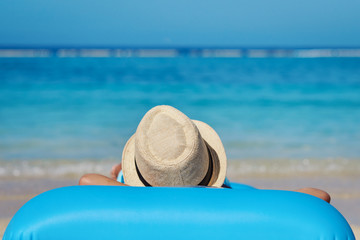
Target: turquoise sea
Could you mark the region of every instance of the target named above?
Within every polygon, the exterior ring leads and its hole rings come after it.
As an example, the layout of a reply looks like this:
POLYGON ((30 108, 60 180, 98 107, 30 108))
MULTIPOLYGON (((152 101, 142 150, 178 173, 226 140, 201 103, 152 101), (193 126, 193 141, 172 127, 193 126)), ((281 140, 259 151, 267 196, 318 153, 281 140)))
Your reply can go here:
MULTIPOLYGON (((89 161, 98 164, 106 160, 120 161, 123 145, 134 132, 141 118, 151 107, 162 104, 171 105, 181 110, 191 118, 206 122, 216 130, 222 139, 229 159, 239 162, 259 161, 266 167, 277 161, 295 162, 300 166, 319 162, 318 168, 329 167, 335 171, 349 170, 360 173, 360 58, 212 58, 179 56, 160 58, 81 58, 77 57, 69 58, 48 57, 44 58, 0 58, 0 176, 15 174, 29 169, 28 164, 36 162, 38 167, 33 168, 31 174, 41 174, 46 166, 64 161, 79 163, 89 161)), ((60 173, 74 170, 69 167, 60 173)))

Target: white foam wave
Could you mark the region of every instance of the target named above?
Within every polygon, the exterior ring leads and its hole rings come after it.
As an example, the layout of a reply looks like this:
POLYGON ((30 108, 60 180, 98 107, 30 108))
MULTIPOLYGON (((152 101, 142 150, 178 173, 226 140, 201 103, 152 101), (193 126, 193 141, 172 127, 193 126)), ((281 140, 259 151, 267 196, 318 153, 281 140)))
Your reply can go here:
POLYGON ((80 161, 38 161, 16 161, 0 161, 0 177, 77 177, 82 175, 86 173, 97 173, 107 175, 108 176, 112 166, 118 162, 116 160, 92 161, 94 160, 80 161))
POLYGON ((324 175, 355 175, 355 176, 360 174, 360 160, 340 159, 317 159, 313 160, 309 159, 303 159, 301 160, 243 160, 229 161, 228 173, 233 176, 255 176, 260 175, 285 176, 324 175))
MULTIPOLYGON (((267 160, 229 160, 228 165, 228 175, 237 177, 254 176, 287 176, 320 175, 352 175, 356 176, 360 175, 360 160, 338 159, 313 160, 309 159, 297 160, 267 160)), ((109 175, 112 166, 120 161, 118 160, 113 160, 76 160, 72 161, 68 160, 36 161, 22 161, 18 160, 14 161, 0 161, 0 178, 23 177, 79 177, 86 173, 96 173, 109 175)))

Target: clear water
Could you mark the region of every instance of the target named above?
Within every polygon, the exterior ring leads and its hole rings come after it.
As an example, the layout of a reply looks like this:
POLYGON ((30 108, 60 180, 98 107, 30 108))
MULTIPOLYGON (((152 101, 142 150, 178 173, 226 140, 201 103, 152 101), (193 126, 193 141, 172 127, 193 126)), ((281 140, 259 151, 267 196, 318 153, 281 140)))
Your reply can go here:
POLYGON ((63 160, 86 160, 121 159, 122 149, 127 139, 134 133, 141 118, 151 107, 162 104, 171 105, 181 110, 191 118, 206 122, 216 130, 222 139, 229 159, 246 160, 252 159, 268 161, 279 159, 285 160, 322 159, 350 159, 358 161, 360 157, 360 58, 232 58, 195 58, 187 57, 165 58, 57 58, 0 58, 0 160, 7 163, 17 160, 27 161, 34 160, 46 161, 63 160))

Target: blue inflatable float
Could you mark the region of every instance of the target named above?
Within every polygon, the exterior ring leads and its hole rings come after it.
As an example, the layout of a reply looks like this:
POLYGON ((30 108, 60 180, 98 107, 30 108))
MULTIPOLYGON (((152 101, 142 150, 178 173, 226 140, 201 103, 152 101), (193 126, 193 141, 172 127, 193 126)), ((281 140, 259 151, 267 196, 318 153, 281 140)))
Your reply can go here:
POLYGON ((175 188, 165 187, 76 186, 60 188, 43 193, 29 201, 18 211, 9 224, 2 240, 103 240, 126 239, 142 240, 155 239, 169 239, 173 240, 204 239, 211 240, 215 239, 278 240, 312 239, 331 240, 350 240, 355 239, 350 226, 341 214, 332 206, 324 201, 312 196, 295 192, 272 190, 258 190, 249 186, 233 183, 231 188, 179 187, 175 188))

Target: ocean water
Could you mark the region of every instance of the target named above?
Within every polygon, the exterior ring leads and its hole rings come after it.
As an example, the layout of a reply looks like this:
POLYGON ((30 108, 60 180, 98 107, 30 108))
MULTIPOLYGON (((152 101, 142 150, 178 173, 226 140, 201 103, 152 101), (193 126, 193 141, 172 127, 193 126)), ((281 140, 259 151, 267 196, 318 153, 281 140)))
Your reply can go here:
POLYGON ((151 107, 162 104, 173 105, 191 118, 206 122, 216 130, 222 139, 228 158, 233 162, 246 165, 250 171, 266 171, 283 166, 287 169, 324 170, 343 172, 360 173, 360 58, 207 58, 185 56, 169 58, 0 58, 0 176, 23 174, 43 174, 46 169, 67 165, 58 174, 65 174, 74 171, 74 163, 80 171, 88 170, 89 160, 96 169, 104 162, 120 161, 123 147, 129 137, 134 133, 141 118, 151 107), (251 167, 252 162, 262 165, 264 169, 251 167))

